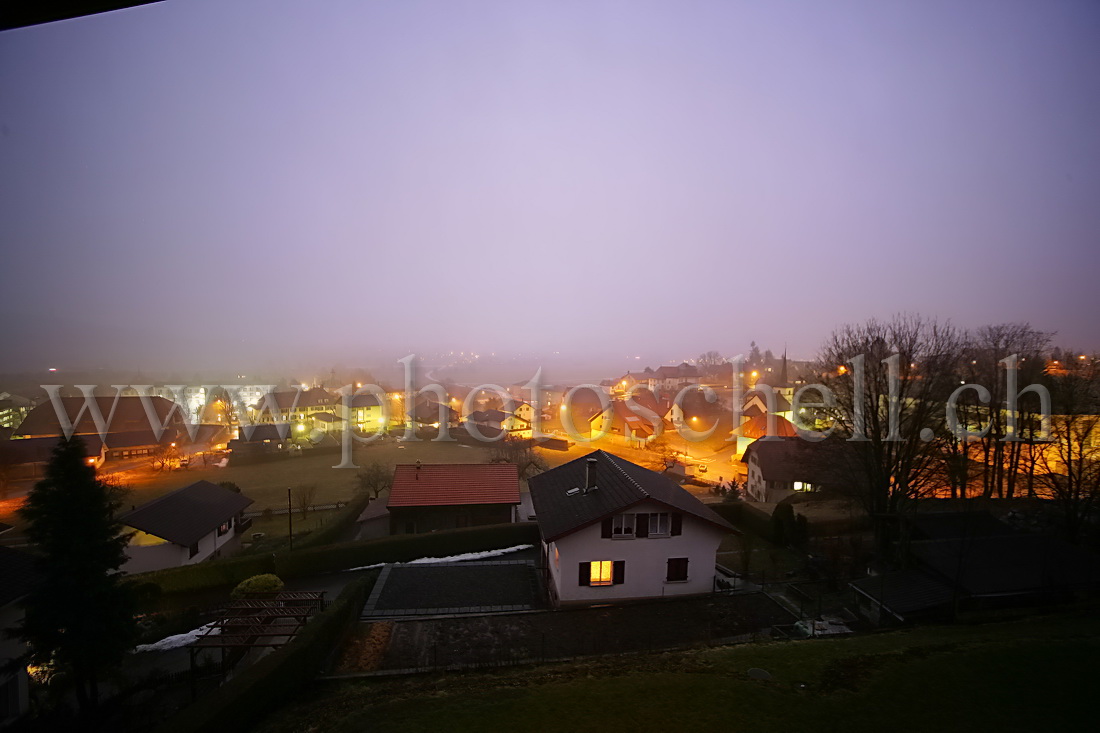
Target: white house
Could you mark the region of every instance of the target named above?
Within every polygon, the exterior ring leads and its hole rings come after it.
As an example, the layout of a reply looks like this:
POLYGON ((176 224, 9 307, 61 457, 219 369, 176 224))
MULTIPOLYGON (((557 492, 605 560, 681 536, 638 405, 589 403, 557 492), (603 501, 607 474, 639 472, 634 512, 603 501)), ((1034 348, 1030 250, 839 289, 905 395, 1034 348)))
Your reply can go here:
POLYGON ((121 516, 119 522, 134 531, 126 550, 127 560, 122 569, 129 573, 138 573, 192 564, 211 558, 230 554, 239 548, 241 534, 251 528, 251 520, 243 520, 242 513, 253 501, 243 495, 207 481, 200 481, 149 502, 121 516))
POLYGON ((814 492, 825 488, 836 473, 827 461, 837 459, 832 444, 813 443, 789 436, 756 439, 746 448, 740 460, 748 466, 744 498, 748 501, 776 503, 797 492, 814 492))
POLYGON ((664 476, 601 450, 530 478, 529 487, 542 539, 542 549, 549 591, 556 605, 585 604, 707 593, 713 591, 717 550, 722 538, 736 529, 688 492, 664 476))

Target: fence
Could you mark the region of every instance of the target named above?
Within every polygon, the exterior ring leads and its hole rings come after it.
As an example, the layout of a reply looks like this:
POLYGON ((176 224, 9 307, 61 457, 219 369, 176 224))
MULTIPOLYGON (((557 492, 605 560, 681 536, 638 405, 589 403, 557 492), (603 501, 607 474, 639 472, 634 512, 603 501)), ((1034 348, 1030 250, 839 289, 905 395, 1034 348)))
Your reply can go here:
POLYGON ((751 592, 665 600, 597 608, 566 609, 491 615, 389 620, 393 624, 384 656, 371 669, 345 676, 380 676, 432 671, 455 671, 542 663, 627 653, 640 653, 780 638, 771 631, 775 625, 791 625, 797 620, 790 611, 762 592, 751 592))

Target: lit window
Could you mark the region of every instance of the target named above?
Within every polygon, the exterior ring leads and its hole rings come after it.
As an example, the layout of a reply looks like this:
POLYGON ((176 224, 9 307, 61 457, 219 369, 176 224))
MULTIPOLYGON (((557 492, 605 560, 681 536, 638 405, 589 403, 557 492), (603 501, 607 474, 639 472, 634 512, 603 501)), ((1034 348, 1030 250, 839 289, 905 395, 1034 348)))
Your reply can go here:
POLYGON ((612 530, 612 538, 633 538, 635 529, 635 514, 623 514, 615 517, 613 521, 612 530))
POLYGON ((592 561, 590 564, 590 585, 595 586, 603 586, 612 584, 612 561, 592 561))

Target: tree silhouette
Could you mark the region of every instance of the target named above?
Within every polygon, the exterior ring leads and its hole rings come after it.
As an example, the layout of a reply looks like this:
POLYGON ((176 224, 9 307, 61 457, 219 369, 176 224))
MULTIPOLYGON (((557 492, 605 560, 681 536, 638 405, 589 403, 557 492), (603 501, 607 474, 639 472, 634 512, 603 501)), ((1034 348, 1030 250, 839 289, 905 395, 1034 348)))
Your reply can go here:
POLYGON ((83 440, 77 436, 69 440, 60 440, 46 469, 46 477, 35 485, 19 513, 28 523, 26 534, 39 553, 37 564, 42 581, 24 598, 25 620, 16 633, 29 645, 29 663, 58 670, 70 681, 81 710, 87 714, 98 705, 98 683, 105 671, 118 666, 136 639, 135 596, 119 571, 126 558, 124 551, 129 537, 113 516, 121 505, 122 491, 100 480, 86 460, 83 440))

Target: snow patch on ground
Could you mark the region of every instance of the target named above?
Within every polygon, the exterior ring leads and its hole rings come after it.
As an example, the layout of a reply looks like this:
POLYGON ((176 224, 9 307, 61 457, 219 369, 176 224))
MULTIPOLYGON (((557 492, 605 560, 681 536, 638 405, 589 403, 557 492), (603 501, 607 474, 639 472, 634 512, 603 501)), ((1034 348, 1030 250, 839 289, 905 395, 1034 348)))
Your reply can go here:
POLYGON ((215 624, 210 623, 188 632, 167 637, 159 641, 149 644, 138 645, 133 651, 135 653, 154 651, 165 651, 189 645, 205 634, 208 630, 210 635, 215 635, 219 633, 219 629, 213 628, 215 624))
MULTIPOLYGON (((499 556, 532 548, 532 544, 522 544, 503 549, 466 553, 443 557, 430 557, 420 558, 404 563, 394 563, 392 564, 401 565, 458 562, 465 561, 485 559, 499 556)), ((343 572, 361 571, 383 567, 386 563, 379 563, 347 569, 343 572)))

